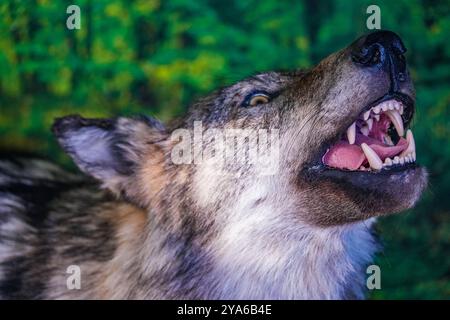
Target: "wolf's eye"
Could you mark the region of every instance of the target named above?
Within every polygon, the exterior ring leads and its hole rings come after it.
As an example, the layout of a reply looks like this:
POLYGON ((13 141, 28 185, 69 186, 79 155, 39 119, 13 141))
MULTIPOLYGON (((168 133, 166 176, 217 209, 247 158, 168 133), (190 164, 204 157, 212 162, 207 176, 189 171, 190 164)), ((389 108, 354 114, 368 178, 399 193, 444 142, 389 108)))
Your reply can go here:
POLYGON ((267 103, 270 101, 270 98, 268 94, 263 92, 258 92, 250 95, 246 98, 244 104, 248 106, 254 106, 267 103))
POLYGON ((260 104, 264 104, 269 102, 269 98, 267 95, 260 93, 258 94, 253 95, 249 102, 249 105, 252 106, 258 105, 260 104))

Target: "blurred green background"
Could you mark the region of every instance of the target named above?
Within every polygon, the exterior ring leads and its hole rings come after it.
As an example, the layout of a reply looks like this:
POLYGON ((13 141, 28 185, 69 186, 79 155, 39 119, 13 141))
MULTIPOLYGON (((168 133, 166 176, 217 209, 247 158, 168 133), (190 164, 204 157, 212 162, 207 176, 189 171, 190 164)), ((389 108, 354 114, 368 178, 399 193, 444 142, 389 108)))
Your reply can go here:
POLYGON ((381 28, 395 31, 402 37, 408 49, 407 57, 417 89, 417 116, 413 126, 418 148, 418 160, 429 168, 431 177, 430 188, 417 208, 404 214, 381 219, 378 227, 386 249, 377 260, 382 272, 382 289, 371 293, 373 299, 448 299, 450 295, 450 227, 449 223, 450 203, 450 94, 450 1, 417 0, 389 1, 264 1, 174 0, 168 1, 146 0, 123 1, 101 0, 56 1, 44 0, 1 0, 0 9, 0 149, 22 149, 49 155, 64 165, 69 163, 48 131, 55 117, 77 112, 87 117, 106 117, 121 114, 147 113, 166 121, 183 113, 193 99, 258 71, 310 67, 327 55, 347 45, 366 31, 366 8, 372 3, 381 7, 381 28), (66 29, 66 7, 75 3, 81 7, 81 30, 66 29))

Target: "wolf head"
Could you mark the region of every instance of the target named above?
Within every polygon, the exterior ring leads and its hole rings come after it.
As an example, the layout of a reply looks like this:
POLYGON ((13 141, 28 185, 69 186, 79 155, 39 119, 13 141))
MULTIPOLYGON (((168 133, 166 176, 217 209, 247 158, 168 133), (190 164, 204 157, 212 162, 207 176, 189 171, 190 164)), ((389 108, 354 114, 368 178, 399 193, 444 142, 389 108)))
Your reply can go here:
POLYGON ((55 120, 53 130, 65 151, 70 155, 81 170, 101 181, 105 187, 131 202, 148 209, 163 208, 164 214, 170 215, 171 210, 186 212, 204 221, 226 223, 227 217, 244 218, 249 211, 257 211, 261 219, 268 217, 289 226, 305 224, 320 226, 336 226, 404 210, 413 206, 426 186, 426 170, 417 165, 414 139, 411 131, 406 131, 414 114, 415 93, 404 55, 406 50, 400 38, 392 32, 379 31, 360 38, 349 46, 327 57, 309 71, 269 72, 256 75, 213 93, 192 106, 186 116, 174 125, 166 127, 156 120, 147 117, 106 119, 85 119, 79 116, 69 116, 55 120), (269 164, 258 162, 259 158, 269 159, 269 164))

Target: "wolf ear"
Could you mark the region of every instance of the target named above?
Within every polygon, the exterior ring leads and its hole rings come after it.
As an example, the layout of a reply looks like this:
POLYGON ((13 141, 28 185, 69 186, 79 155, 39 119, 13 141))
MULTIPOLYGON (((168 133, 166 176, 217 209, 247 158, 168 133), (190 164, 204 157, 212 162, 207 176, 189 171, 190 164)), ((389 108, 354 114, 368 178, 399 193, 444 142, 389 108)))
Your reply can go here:
POLYGON ((164 126, 158 121, 148 117, 105 119, 87 119, 77 115, 71 115, 55 120, 52 130, 57 138, 59 143, 82 171, 101 181, 111 189, 116 189, 118 183, 132 175, 152 142, 164 140, 165 132, 164 126))

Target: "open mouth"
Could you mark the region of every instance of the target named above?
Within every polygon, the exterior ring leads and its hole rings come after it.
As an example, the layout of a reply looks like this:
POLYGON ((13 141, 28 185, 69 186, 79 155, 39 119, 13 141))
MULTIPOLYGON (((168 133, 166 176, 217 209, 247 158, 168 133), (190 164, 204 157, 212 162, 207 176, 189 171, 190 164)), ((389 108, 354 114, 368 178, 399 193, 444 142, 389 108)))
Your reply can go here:
POLYGON ((416 159, 416 154, 414 138, 411 130, 406 130, 412 115, 412 105, 407 100, 397 97, 391 98, 383 99, 361 114, 357 120, 351 124, 338 142, 330 146, 322 158, 322 162, 328 167, 341 170, 360 171, 377 171, 394 167, 405 166, 415 163, 416 159))

